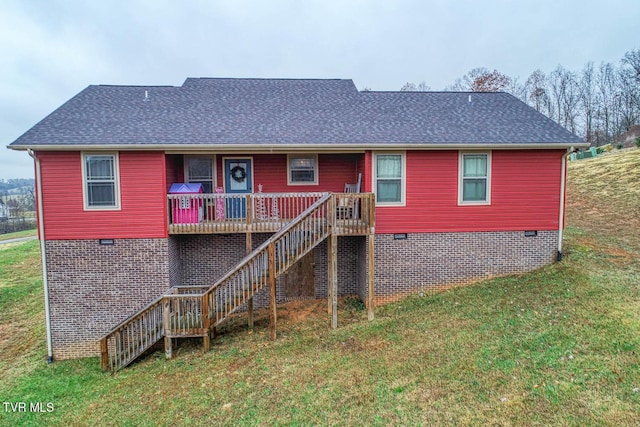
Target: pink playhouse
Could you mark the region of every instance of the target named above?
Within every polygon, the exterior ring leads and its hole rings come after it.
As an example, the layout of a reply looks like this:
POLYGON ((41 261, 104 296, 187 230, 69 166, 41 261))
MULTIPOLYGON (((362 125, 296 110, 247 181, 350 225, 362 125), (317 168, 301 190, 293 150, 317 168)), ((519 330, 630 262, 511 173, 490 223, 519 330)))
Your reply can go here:
MULTIPOLYGON (((173 218, 173 222, 179 224, 188 224, 199 223, 203 216, 203 200, 190 197, 180 198, 179 203, 174 203, 172 212, 173 218)), ((175 183, 170 186, 169 194, 196 194, 204 192, 202 184, 197 183, 175 183)))

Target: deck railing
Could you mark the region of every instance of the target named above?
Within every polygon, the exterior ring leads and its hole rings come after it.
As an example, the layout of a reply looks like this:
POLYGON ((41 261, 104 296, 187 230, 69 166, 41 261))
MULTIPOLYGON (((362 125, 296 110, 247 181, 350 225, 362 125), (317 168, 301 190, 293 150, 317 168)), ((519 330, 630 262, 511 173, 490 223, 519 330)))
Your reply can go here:
POLYGON ((340 235, 363 235, 372 234, 375 226, 375 199, 373 193, 334 193, 335 205, 336 227, 335 234, 340 235))
MULTIPOLYGON (((269 193, 221 194, 176 194, 168 195, 168 214, 169 234, 243 233, 250 232, 274 232, 280 230, 326 193, 269 193)), ((368 234, 373 224, 374 196, 370 193, 335 193, 336 215, 341 234, 368 234)))
POLYGON ((167 196, 168 202, 169 234, 255 232, 273 232, 280 229, 319 199, 324 193, 261 193, 235 194, 218 193, 214 194, 172 194, 167 196))

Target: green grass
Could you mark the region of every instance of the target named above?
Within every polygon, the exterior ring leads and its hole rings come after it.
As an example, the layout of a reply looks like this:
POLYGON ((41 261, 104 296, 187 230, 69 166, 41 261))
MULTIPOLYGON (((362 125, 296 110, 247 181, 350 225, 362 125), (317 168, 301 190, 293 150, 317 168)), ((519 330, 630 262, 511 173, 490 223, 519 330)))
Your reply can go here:
POLYGON ((567 220, 568 224, 588 230, 597 230, 624 243, 631 244, 637 243, 637 236, 640 224, 640 148, 621 151, 614 151, 595 158, 572 162, 569 166, 567 220))
POLYGON ((17 238, 26 237, 37 236, 37 229, 33 229, 10 233, 0 234, 0 241, 8 240, 17 238))
MULTIPOLYGON (((345 425, 495 425, 638 426, 640 415, 640 237, 631 232, 613 233, 625 229, 609 226, 610 217, 599 210, 613 209, 617 199, 629 204, 628 198, 615 196, 612 203, 601 204, 601 193, 584 191, 579 208, 574 202, 576 187, 570 187, 568 219, 580 216, 571 210, 588 208, 593 214, 569 223, 566 234, 565 260, 526 275, 500 278, 426 297, 413 297, 377 309, 375 322, 366 321, 366 311, 352 300, 341 301, 338 330, 330 330, 324 301, 279 307, 279 339, 269 341, 267 312, 258 312, 255 332, 249 333, 238 318, 214 340, 212 350, 204 355, 198 340, 181 344, 174 359, 167 362, 159 351, 115 375, 102 374, 97 358, 46 364, 37 241, 0 249, 0 385, 0 401, 53 402, 55 409, 52 413, 6 413, 0 407, 0 425, 345 425), (6 337, 16 333, 21 340, 7 344, 6 337), (309 312, 299 320, 301 308, 309 312)), ((573 180, 577 170, 572 164, 568 173, 573 180)))

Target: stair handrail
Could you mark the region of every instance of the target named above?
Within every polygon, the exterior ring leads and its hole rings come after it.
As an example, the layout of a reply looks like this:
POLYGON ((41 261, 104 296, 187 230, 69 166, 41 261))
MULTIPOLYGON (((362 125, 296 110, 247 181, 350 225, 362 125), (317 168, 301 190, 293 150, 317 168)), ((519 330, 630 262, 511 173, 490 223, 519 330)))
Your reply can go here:
POLYGON ((118 331, 119 329, 137 318, 152 307, 163 300, 166 294, 163 294, 158 297, 133 314, 129 316, 124 320, 114 327, 101 338, 105 338, 114 333, 118 331))
POLYGON ((296 261, 327 237, 332 224, 331 219, 331 200, 336 201, 332 193, 326 193, 301 213, 287 225, 277 232, 237 263, 208 289, 202 294, 202 306, 207 308, 206 315, 203 315, 203 328, 209 330, 224 321, 227 317, 253 298, 256 293, 266 286, 270 286, 272 290, 270 297, 272 305, 275 297, 273 286, 277 277, 296 261), (292 241, 289 235, 302 227, 302 232, 316 237, 309 240, 297 237, 294 242, 300 245, 290 252, 292 241), (305 229, 307 221, 312 221, 309 228, 305 229), (315 214, 320 215, 320 221, 316 222, 315 214), (281 240, 284 244, 280 245, 281 240))
POLYGON ((332 194, 330 193, 323 193, 323 196, 311 205, 293 220, 280 230, 273 235, 259 246, 234 265, 234 268, 231 269, 203 293, 203 295, 212 291, 223 282, 233 275, 236 271, 243 267, 247 263, 256 255, 266 249, 273 242, 277 240, 298 224, 309 215, 318 207, 331 198, 332 194))
MULTIPOLYGON (((115 366, 109 366, 111 358, 109 355, 108 340, 115 335, 116 337, 119 331, 127 326, 132 325, 139 319, 146 314, 156 308, 157 305, 162 303, 166 295, 163 294, 121 322, 107 333, 100 339, 101 361, 102 369, 106 371, 110 368, 113 371, 120 369, 126 366, 138 357, 139 354, 115 366)), ((165 326, 162 322, 162 329, 159 333, 159 337, 157 341, 165 335, 165 326)), ((152 343, 146 347, 149 348, 155 343, 152 343)), ((145 350, 139 353, 142 354, 145 350)))
MULTIPOLYGON (((312 214, 321 206, 332 198, 332 193, 320 193, 322 196, 290 222, 238 262, 238 263, 205 291, 201 293, 191 295, 196 298, 202 298, 203 308, 203 327, 208 328, 211 326, 209 317, 206 313, 207 301, 208 296, 244 267, 258 255, 262 252, 268 249, 269 246, 275 243, 312 214)), ((142 316, 153 309, 164 300, 171 297, 169 294, 173 288, 170 288, 167 292, 161 295, 127 318, 114 327, 100 339, 101 351, 101 362, 104 370, 111 368, 112 371, 118 370, 126 366, 137 358, 144 350, 135 356, 128 358, 116 366, 110 366, 110 360, 108 348, 108 339, 125 327, 131 325, 142 316)), ((160 333, 160 338, 166 336, 167 326, 162 322, 162 330, 160 333)))

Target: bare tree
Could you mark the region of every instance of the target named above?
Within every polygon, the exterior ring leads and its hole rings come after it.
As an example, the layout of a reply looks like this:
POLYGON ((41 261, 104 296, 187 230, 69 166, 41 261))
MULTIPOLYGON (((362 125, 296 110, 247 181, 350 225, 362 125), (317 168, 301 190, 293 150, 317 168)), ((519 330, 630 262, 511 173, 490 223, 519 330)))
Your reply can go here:
POLYGON ((622 60, 622 63, 627 66, 630 67, 633 72, 634 79, 640 84, 640 49, 636 49, 630 51, 626 53, 622 60))
POLYGON ((539 69, 533 72, 528 78, 525 83, 525 89, 527 93, 526 101, 538 111, 543 112, 544 107, 549 104, 546 86, 546 75, 539 69))
POLYGON ((593 120, 596 101, 595 82, 595 74, 593 62, 588 62, 584 67, 582 71, 578 82, 580 105, 582 111, 584 123, 584 133, 586 141, 593 144, 595 143, 593 131, 593 120))
POLYGON ((615 91, 615 75, 613 66, 609 63, 601 63, 596 74, 596 87, 598 95, 598 101, 596 113, 598 119, 600 123, 600 134, 604 141, 595 141, 598 142, 609 142, 612 137, 611 127, 613 104, 613 98, 615 91))
POLYGON ((460 91, 466 91, 469 89, 466 89, 460 78, 457 78, 454 83, 444 88, 445 91, 451 91, 455 92, 460 91))
POLYGON ((552 118, 575 133, 576 127, 576 123, 577 109, 579 100, 578 95, 578 89, 574 73, 559 65, 555 70, 550 73, 548 80, 551 98, 555 108, 555 114, 552 118))
POLYGON ((506 75, 501 73, 497 70, 490 71, 484 67, 480 67, 471 70, 461 78, 457 79, 454 84, 448 87, 448 90, 482 92, 490 92, 507 91, 512 83, 512 79, 506 75))
POLYGON ((406 84, 401 87, 400 91, 416 91, 417 89, 416 85, 414 83, 408 82, 406 84))
POLYGON ((20 200, 16 197, 12 197, 6 201, 6 205, 8 209, 9 217, 14 218, 20 218, 24 217, 25 211, 24 207, 20 200))
POLYGON ((430 86, 426 84, 427 83, 423 81, 417 85, 417 90, 423 92, 430 91, 432 90, 430 86))
POLYGON ((527 101, 527 91, 526 84, 521 83, 518 77, 512 78, 510 83, 505 91, 509 93, 526 103, 527 101))
POLYGON ((430 91, 431 87, 426 84, 427 83, 423 81, 417 85, 411 82, 406 83, 400 90, 401 91, 418 91, 423 92, 430 91))
POLYGON ((7 220, 5 219, 9 216, 8 209, 2 197, 0 195, 0 220, 7 220))
POLYGON ((628 124, 627 128, 640 121, 640 48, 626 53, 621 61, 622 65, 619 75, 619 84, 621 91, 624 95, 626 102, 625 109, 626 121, 628 124))
POLYGON ((28 187, 22 198, 24 206, 27 211, 35 211, 36 209, 36 202, 35 187, 28 187))
POLYGON ((560 124, 563 113, 562 115, 562 106, 563 102, 562 100, 563 94, 562 83, 561 83, 563 71, 562 67, 559 65, 554 71, 549 74, 548 80, 550 104, 554 107, 548 111, 551 113, 550 118, 551 118, 560 124))
POLYGON ((618 71, 616 81, 617 90, 614 98, 617 117, 616 123, 618 126, 617 133, 621 133, 626 131, 640 119, 640 106, 638 103, 639 94, 638 83, 634 70, 626 67, 621 67, 618 71))

